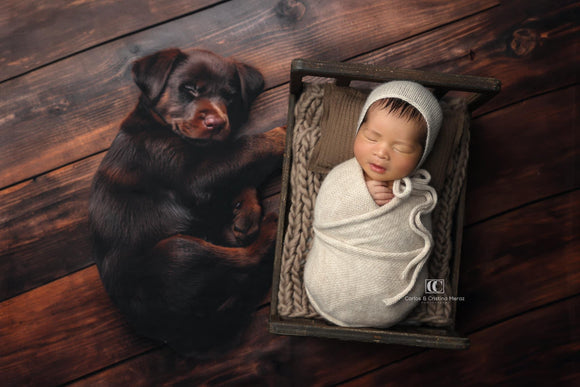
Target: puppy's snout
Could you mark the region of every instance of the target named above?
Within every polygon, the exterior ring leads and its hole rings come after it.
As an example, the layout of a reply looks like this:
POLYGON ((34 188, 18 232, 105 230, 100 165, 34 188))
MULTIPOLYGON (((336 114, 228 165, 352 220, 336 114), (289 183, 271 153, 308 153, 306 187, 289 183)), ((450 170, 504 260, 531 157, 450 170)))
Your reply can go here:
POLYGON ((228 122, 227 114, 227 110, 226 106, 222 103, 212 101, 208 100, 204 100, 199 102, 198 109, 198 119, 202 122, 205 129, 213 131, 218 131, 222 129, 227 126, 228 122))
POLYGON ((248 233, 251 229, 254 224, 254 220, 251 216, 247 215, 239 219, 235 222, 234 221, 234 226, 233 228, 235 232, 242 233, 248 233))
POLYGON ((236 223, 233 228, 235 237, 238 243, 244 243, 254 238, 257 233, 258 233, 259 229, 259 222, 253 222, 248 219, 248 220, 240 223, 236 223))
POLYGON ((212 130, 220 130, 225 126, 226 122, 226 120, 219 116, 212 114, 210 114, 205 116, 204 120, 204 124, 207 129, 212 130))

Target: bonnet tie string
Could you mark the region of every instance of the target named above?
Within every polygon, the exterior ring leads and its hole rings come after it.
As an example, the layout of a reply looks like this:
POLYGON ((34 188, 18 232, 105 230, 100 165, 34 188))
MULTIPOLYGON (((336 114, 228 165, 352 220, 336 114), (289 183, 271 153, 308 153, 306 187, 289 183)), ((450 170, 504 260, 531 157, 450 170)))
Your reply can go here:
POLYGON ((427 229, 421 220, 421 216, 432 212, 437 203, 437 194, 434 188, 428 185, 431 179, 429 172, 423 169, 418 169, 412 177, 407 177, 395 181, 393 185, 393 194, 399 198, 405 198, 409 196, 414 189, 425 197, 425 203, 413 209, 409 217, 409 224, 411 229, 424 240, 424 246, 420 253, 413 259, 408 264, 402 274, 401 279, 407 278, 410 272, 413 271, 411 279, 405 289, 398 294, 392 297, 384 299, 383 302, 388 306, 393 305, 407 295, 415 285, 420 272, 425 264, 433 247, 433 239, 431 234, 427 229))

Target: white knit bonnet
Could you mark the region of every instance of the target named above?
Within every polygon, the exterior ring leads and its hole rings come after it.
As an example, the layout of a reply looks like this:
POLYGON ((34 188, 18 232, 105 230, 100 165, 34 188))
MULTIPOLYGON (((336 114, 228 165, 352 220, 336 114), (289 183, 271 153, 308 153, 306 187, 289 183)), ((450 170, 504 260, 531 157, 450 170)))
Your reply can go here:
POLYGON ((441 124, 443 116, 442 110, 437 100, 431 92, 420 84, 409 81, 391 81, 380 85, 373 90, 369 95, 360 114, 357 127, 357 133, 370 106, 378 100, 386 98, 398 98, 408 103, 417 109, 423 116, 427 124, 427 133, 425 147, 421 158, 416 168, 417 169, 422 165, 430 152, 437 137, 441 124))

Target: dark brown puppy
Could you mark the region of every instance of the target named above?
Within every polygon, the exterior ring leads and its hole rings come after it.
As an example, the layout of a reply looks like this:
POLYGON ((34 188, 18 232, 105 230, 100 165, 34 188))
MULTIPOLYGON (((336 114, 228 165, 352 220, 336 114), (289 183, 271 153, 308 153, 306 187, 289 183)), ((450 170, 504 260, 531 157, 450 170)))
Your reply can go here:
POLYGON ((263 79, 260 73, 251 67, 199 49, 188 55, 172 48, 138 60, 133 67, 134 78, 142 93, 135 109, 126 119, 94 177, 90 201, 90 222, 94 245, 94 257, 107 292, 129 321, 141 334, 167 343, 181 353, 189 355, 202 354, 228 345, 238 336, 268 286, 271 253, 276 230, 276 216, 268 215, 263 219, 255 188, 279 166, 284 147, 285 129, 277 128, 262 134, 233 139, 233 135, 246 120, 250 105, 263 88, 263 79))

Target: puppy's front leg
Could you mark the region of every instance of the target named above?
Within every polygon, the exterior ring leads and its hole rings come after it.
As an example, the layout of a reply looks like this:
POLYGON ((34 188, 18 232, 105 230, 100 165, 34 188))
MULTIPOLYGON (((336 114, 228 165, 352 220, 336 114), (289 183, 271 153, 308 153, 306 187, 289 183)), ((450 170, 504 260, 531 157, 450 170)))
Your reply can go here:
POLYGON ((154 256, 160 256, 169 257, 175 265, 184 265, 184 269, 191 270, 195 269, 195 265, 207 265, 206 259, 212 262, 221 262, 230 266, 242 268, 247 268, 255 266, 267 257, 273 246, 276 236, 277 215, 272 213, 265 216, 262 222, 261 228, 257 239, 248 246, 236 247, 229 247, 217 245, 199 238, 187 235, 175 235, 163 240, 156 245, 154 249, 154 256), (192 265, 194 268, 188 268, 187 265, 192 265))
POLYGON ((259 134, 244 136, 235 141, 239 154, 237 158, 236 168, 242 171, 248 168, 260 167, 260 164, 266 164, 267 168, 271 168, 272 161, 276 162, 280 162, 284 153, 286 136, 286 126, 281 126, 259 134))
POLYGON ((195 181, 192 182, 194 190, 205 192, 210 189, 214 192, 216 188, 224 188, 228 186, 254 186, 259 184, 271 173, 280 166, 285 147, 286 127, 277 127, 267 132, 254 135, 244 136, 233 142, 225 144, 221 147, 217 147, 210 157, 204 161, 195 176, 195 181))

